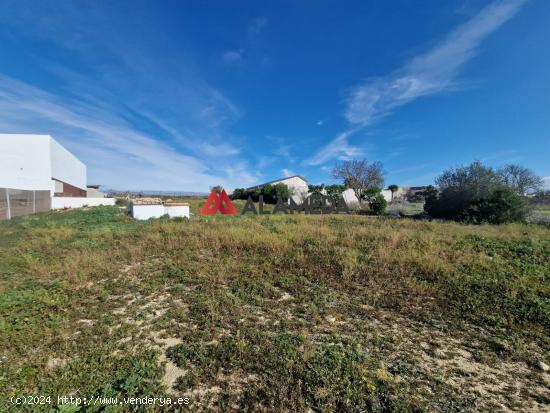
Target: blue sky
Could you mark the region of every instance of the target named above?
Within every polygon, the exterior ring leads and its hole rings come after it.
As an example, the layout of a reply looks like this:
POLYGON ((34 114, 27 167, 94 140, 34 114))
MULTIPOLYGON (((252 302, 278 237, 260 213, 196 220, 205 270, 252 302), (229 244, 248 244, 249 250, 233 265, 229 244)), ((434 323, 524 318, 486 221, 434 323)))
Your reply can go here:
POLYGON ((312 183, 333 182, 329 172, 337 160, 360 158, 383 161, 387 184, 412 185, 430 184, 443 169, 478 159, 497 167, 508 162, 524 164, 550 181, 550 67, 549 30, 550 2, 544 0, 462 1, 283 1, 271 2, 183 1, 79 2, 0 0, 0 131, 7 133, 50 133, 88 165, 88 182, 102 184, 110 188, 206 191, 212 186, 242 187, 288 175, 302 174, 312 183))

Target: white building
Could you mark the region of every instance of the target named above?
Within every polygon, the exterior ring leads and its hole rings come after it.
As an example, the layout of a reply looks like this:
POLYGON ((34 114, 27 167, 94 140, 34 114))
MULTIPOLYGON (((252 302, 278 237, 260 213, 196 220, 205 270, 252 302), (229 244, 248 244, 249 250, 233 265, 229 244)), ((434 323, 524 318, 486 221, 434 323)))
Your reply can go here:
POLYGON ((4 188, 24 190, 49 190, 52 196, 56 194, 65 194, 82 197, 86 197, 86 166, 70 152, 48 135, 10 134, 0 134, 0 188, 4 188))
POLYGON ((258 189, 266 185, 275 185, 281 183, 285 184, 292 192, 292 199, 297 203, 302 203, 304 199, 308 197, 308 182, 303 176, 297 175, 292 176, 275 180, 251 187, 246 189, 251 190, 258 189))
POLYGON ((115 205, 115 198, 87 198, 86 175, 86 166, 78 159, 49 135, 19 134, 0 134, 0 219, 8 219, 17 216, 47 211, 51 209, 76 208, 84 206, 115 205))

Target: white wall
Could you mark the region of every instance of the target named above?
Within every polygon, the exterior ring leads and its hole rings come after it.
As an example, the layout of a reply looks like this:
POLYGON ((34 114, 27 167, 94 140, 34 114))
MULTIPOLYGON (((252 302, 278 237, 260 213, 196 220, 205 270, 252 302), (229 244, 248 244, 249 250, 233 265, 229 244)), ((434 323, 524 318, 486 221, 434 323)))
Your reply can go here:
POLYGON ((76 208, 80 208, 84 206, 90 206, 88 207, 104 205, 110 206, 115 205, 115 198, 98 198, 76 197, 52 197, 52 209, 76 208))
POLYGON ((292 177, 288 178, 285 178, 272 182, 271 185, 275 185, 279 183, 283 183, 289 187, 293 192, 292 199, 297 203, 301 203, 308 195, 308 183, 302 179, 298 177, 292 177))
MULTIPOLYGON (((349 208, 354 209, 359 207, 359 202, 353 190, 354 189, 348 188, 342 194, 344 200, 349 208)), ((387 190, 382 190, 381 192, 384 198, 387 202, 391 202, 391 191, 387 190)))
POLYGON ((153 218, 159 218, 167 214, 172 218, 176 217, 189 218, 190 216, 189 205, 179 205, 147 204, 142 205, 138 204, 132 204, 130 207, 130 212, 133 218, 140 220, 145 220, 153 218))
POLYGON ((86 190, 86 166, 76 157, 51 137, 50 142, 51 172, 51 177, 69 184, 84 190, 86 190))
POLYGON ((54 178, 82 189, 86 190, 86 166, 72 154, 57 142, 49 135, 17 134, 0 134, 0 187, 28 190, 50 190, 52 195, 56 190, 54 178))
POLYGON ((146 220, 152 218, 159 218, 167 213, 166 209, 165 209, 164 205, 160 204, 152 205, 141 205, 131 204, 130 210, 132 217, 139 220, 146 220))
POLYGON ((50 154, 50 137, 46 135, 6 134, 0 134, 0 187, 27 190, 52 190, 50 154))
POLYGON ((359 208, 360 205, 358 200, 353 189, 349 188, 342 192, 342 196, 347 206, 351 209, 355 209, 359 208))
POLYGON ((106 197, 106 195, 105 193, 94 188, 87 188, 87 197, 95 198, 102 197, 106 197))
POLYGON ((165 210, 168 215, 172 218, 176 217, 189 218, 190 218, 190 213, 189 206, 187 205, 165 205, 165 210))

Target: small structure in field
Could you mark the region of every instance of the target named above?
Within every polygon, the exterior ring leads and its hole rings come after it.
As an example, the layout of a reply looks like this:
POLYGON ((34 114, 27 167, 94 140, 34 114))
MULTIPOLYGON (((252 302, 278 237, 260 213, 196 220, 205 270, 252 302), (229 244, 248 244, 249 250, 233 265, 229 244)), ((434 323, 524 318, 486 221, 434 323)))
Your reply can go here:
POLYGON ((130 211, 131 215, 134 219, 143 220, 154 218, 159 218, 167 214, 171 218, 179 217, 184 218, 190 218, 189 203, 168 201, 164 202, 159 198, 140 198, 133 200, 130 206, 130 211))
POLYGON ((178 202, 168 202, 168 201, 164 203, 166 212, 170 218, 180 217, 187 218, 190 216, 189 205, 188 203, 178 202))

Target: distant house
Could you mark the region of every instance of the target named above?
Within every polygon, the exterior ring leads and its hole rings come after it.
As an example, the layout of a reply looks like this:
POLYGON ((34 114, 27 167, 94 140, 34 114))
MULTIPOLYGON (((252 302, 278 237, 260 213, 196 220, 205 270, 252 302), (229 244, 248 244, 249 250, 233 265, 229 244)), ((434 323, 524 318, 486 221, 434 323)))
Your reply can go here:
POLYGON ((412 195, 423 192, 429 187, 427 186, 413 186, 407 188, 407 195, 411 196, 412 195))
POLYGON ((292 192, 291 198, 297 203, 301 203, 308 195, 308 182, 303 176, 299 175, 295 175, 283 178, 282 178, 267 182, 247 188, 247 190, 252 190, 259 189, 267 185, 275 185, 281 183, 285 184, 292 192))

